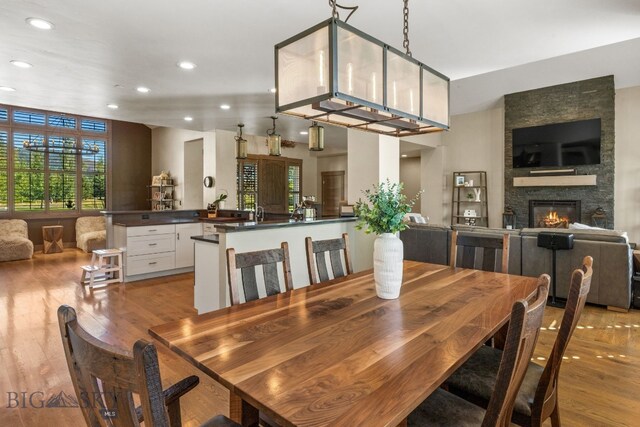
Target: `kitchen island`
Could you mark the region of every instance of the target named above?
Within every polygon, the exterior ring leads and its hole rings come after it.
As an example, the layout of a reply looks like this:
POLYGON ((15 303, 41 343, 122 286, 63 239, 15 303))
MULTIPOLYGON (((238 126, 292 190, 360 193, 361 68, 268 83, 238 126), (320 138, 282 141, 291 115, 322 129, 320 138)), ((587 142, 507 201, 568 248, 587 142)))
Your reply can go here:
MULTIPOLYGON (((233 248, 239 253, 278 248, 281 242, 288 242, 293 283, 294 289, 309 285, 305 247, 305 238, 310 237, 314 240, 320 240, 338 238, 344 233, 355 234, 355 218, 334 218, 305 221, 279 220, 256 222, 229 222, 215 225, 216 234, 191 237, 195 242, 195 278, 194 305, 199 314, 230 306, 226 266, 226 249, 233 248)), ((261 274, 258 274, 259 294, 264 297, 264 292, 261 274)), ((277 272, 283 282, 281 266, 277 272)), ((352 254, 354 248, 350 247, 352 254)))

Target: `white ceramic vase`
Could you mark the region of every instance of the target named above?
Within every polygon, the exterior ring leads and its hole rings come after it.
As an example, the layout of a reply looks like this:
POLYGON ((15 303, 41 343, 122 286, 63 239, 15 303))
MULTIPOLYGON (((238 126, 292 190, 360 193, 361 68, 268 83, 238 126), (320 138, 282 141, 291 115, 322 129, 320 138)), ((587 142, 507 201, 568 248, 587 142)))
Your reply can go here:
POLYGON ((403 243, 395 234, 389 233, 383 233, 377 237, 374 243, 374 278, 376 286, 376 292, 378 296, 383 299, 395 299, 399 297, 402 282, 403 268, 403 243))

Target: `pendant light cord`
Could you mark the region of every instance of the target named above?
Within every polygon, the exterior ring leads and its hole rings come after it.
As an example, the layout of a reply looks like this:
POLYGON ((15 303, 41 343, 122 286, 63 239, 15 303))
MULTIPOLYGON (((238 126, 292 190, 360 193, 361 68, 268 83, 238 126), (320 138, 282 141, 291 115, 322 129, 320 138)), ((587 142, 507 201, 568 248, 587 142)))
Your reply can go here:
POLYGON ((404 38, 403 42, 403 46, 406 50, 406 54, 412 58, 412 54, 410 50, 409 33, 409 13, 408 0, 403 0, 404 5, 403 10, 403 16, 404 20, 403 33, 404 38))
POLYGON ((337 0, 328 0, 329 4, 332 8, 332 18, 340 20, 339 19, 339 12, 336 10, 339 8, 344 10, 348 10, 352 11, 347 15, 347 17, 344 22, 346 23, 355 12, 358 8, 360 6, 344 6, 337 3, 337 0))

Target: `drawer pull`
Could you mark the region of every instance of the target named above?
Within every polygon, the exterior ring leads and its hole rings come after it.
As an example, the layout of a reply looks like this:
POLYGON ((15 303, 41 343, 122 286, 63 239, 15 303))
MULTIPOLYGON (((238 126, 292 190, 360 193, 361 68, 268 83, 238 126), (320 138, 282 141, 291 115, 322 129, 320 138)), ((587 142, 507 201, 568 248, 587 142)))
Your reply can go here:
POLYGON ((158 244, 156 243, 149 243, 148 246, 155 246, 158 244))
POLYGON ((158 263, 156 262, 150 262, 147 264, 151 265, 155 265, 158 263))
POLYGON ((151 232, 155 232, 158 230, 156 229, 150 229, 147 231, 151 232))

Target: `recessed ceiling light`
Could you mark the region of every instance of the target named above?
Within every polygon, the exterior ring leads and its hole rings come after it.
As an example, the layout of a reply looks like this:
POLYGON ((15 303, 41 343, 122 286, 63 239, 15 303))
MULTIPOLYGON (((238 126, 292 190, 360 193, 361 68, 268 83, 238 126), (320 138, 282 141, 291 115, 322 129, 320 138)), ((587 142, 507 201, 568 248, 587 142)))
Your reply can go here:
POLYGON ((21 68, 31 68, 32 66, 33 65, 24 61, 16 60, 11 60, 10 63, 15 66, 21 68))
POLYGON ((220 108, 224 110, 229 110, 231 108, 230 105, 226 104, 222 104, 221 106, 220 104, 220 108))
POLYGON ((187 117, 184 117, 184 120, 188 122, 189 122, 193 121, 193 117, 189 116, 185 116, 187 117))
POLYGON ((150 89, 146 87, 142 86, 138 87, 137 86, 136 90, 141 93, 146 93, 150 92, 150 89))
POLYGON ((35 18, 31 17, 26 19, 26 22, 32 26, 39 29, 46 30, 50 30, 55 26, 50 22, 39 18, 35 18))
POLYGON ((117 109, 120 107, 116 104, 110 103, 111 104, 107 104, 107 107, 111 109, 117 109))
POLYGON ((406 158, 407 156, 407 154, 402 154, 401 156, 402 158, 406 158))
POLYGON ((269 91, 272 93, 276 93, 277 89, 275 88, 271 88, 269 91))
POLYGON ((195 67, 196 69, 196 64, 193 63, 188 61, 181 61, 176 64, 181 68, 187 70, 193 70, 195 67))
POLYGON ((300 133, 299 131, 300 135, 308 135, 308 131, 300 131, 300 133))
POLYGON ((5 86, 0 86, 0 91, 10 92, 14 92, 15 90, 14 88, 5 86))

